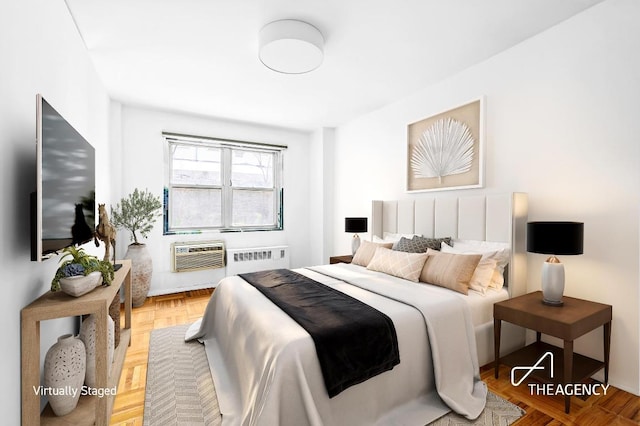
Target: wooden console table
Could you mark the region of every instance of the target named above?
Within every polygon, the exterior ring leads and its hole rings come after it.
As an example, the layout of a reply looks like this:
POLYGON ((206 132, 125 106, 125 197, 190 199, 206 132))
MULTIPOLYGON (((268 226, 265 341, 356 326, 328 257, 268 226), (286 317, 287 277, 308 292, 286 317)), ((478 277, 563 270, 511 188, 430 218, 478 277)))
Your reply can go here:
POLYGON ((57 424, 68 425, 108 425, 115 395, 102 397, 85 395, 81 397, 77 406, 73 411, 65 416, 57 417, 48 405, 40 414, 41 397, 35 393, 34 388, 40 387, 40 321, 65 317, 94 314, 96 318, 96 389, 117 388, 127 348, 130 344, 131 312, 132 303, 131 294, 131 260, 121 260, 122 267, 116 272, 111 286, 102 286, 80 297, 73 297, 61 292, 48 292, 21 310, 21 337, 22 425, 29 426, 42 424, 53 425, 57 424), (124 287, 124 303, 125 311, 124 326, 121 331, 119 345, 115 348, 110 375, 107 368, 107 318, 112 300, 119 294, 121 287, 124 287))

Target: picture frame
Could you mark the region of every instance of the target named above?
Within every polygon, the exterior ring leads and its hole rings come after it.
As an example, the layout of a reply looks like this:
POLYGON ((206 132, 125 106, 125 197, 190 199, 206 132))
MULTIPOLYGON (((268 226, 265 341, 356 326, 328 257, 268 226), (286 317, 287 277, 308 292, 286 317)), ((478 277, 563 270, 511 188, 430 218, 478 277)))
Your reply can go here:
POLYGON ((419 192, 482 188, 484 184, 484 96, 464 104, 408 125, 407 132, 406 192, 419 192))

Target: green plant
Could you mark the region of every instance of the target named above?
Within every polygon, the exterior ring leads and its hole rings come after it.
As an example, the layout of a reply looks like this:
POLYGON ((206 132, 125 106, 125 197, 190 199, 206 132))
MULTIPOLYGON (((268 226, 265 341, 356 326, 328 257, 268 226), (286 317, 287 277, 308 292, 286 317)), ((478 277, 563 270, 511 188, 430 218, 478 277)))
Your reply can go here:
POLYGON ((111 209, 111 223, 118 228, 123 228, 129 231, 134 244, 139 244, 137 232, 145 239, 153 227, 155 218, 161 216, 161 211, 162 204, 159 196, 156 197, 146 190, 142 191, 135 189, 133 193, 124 198, 115 207, 111 209))
POLYGON ((60 260, 60 264, 51 283, 51 291, 60 291, 60 278, 82 275, 87 275, 93 272, 97 271, 101 272, 103 280, 103 284, 110 285, 114 276, 114 269, 112 264, 108 261, 100 260, 96 257, 88 254, 81 248, 71 246, 62 250, 65 254, 60 260))

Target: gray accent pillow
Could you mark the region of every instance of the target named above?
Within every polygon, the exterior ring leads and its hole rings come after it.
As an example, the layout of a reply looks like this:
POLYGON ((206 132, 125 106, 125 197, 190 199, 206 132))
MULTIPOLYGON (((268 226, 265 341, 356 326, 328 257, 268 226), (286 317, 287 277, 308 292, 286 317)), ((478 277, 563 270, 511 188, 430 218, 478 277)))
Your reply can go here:
POLYGON ((451 241, 451 237, 437 238, 431 238, 415 236, 411 239, 402 237, 394 248, 394 250, 412 253, 426 253, 428 249, 436 250, 440 250, 442 241, 450 245, 451 241))

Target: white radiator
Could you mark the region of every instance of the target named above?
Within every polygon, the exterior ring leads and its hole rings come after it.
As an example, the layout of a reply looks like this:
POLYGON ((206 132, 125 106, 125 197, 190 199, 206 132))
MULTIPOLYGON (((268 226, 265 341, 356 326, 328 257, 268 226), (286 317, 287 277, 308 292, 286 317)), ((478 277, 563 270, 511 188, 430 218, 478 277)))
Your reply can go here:
POLYGON ((196 241, 192 242, 176 242, 171 244, 172 272, 182 272, 208 269, 223 268, 225 265, 225 249, 223 241, 196 241))
POLYGON ((226 275, 230 276, 242 273, 254 272, 264 270, 284 268, 289 268, 289 246, 273 246, 271 247, 241 248, 239 249, 227 249, 227 258, 226 275))

